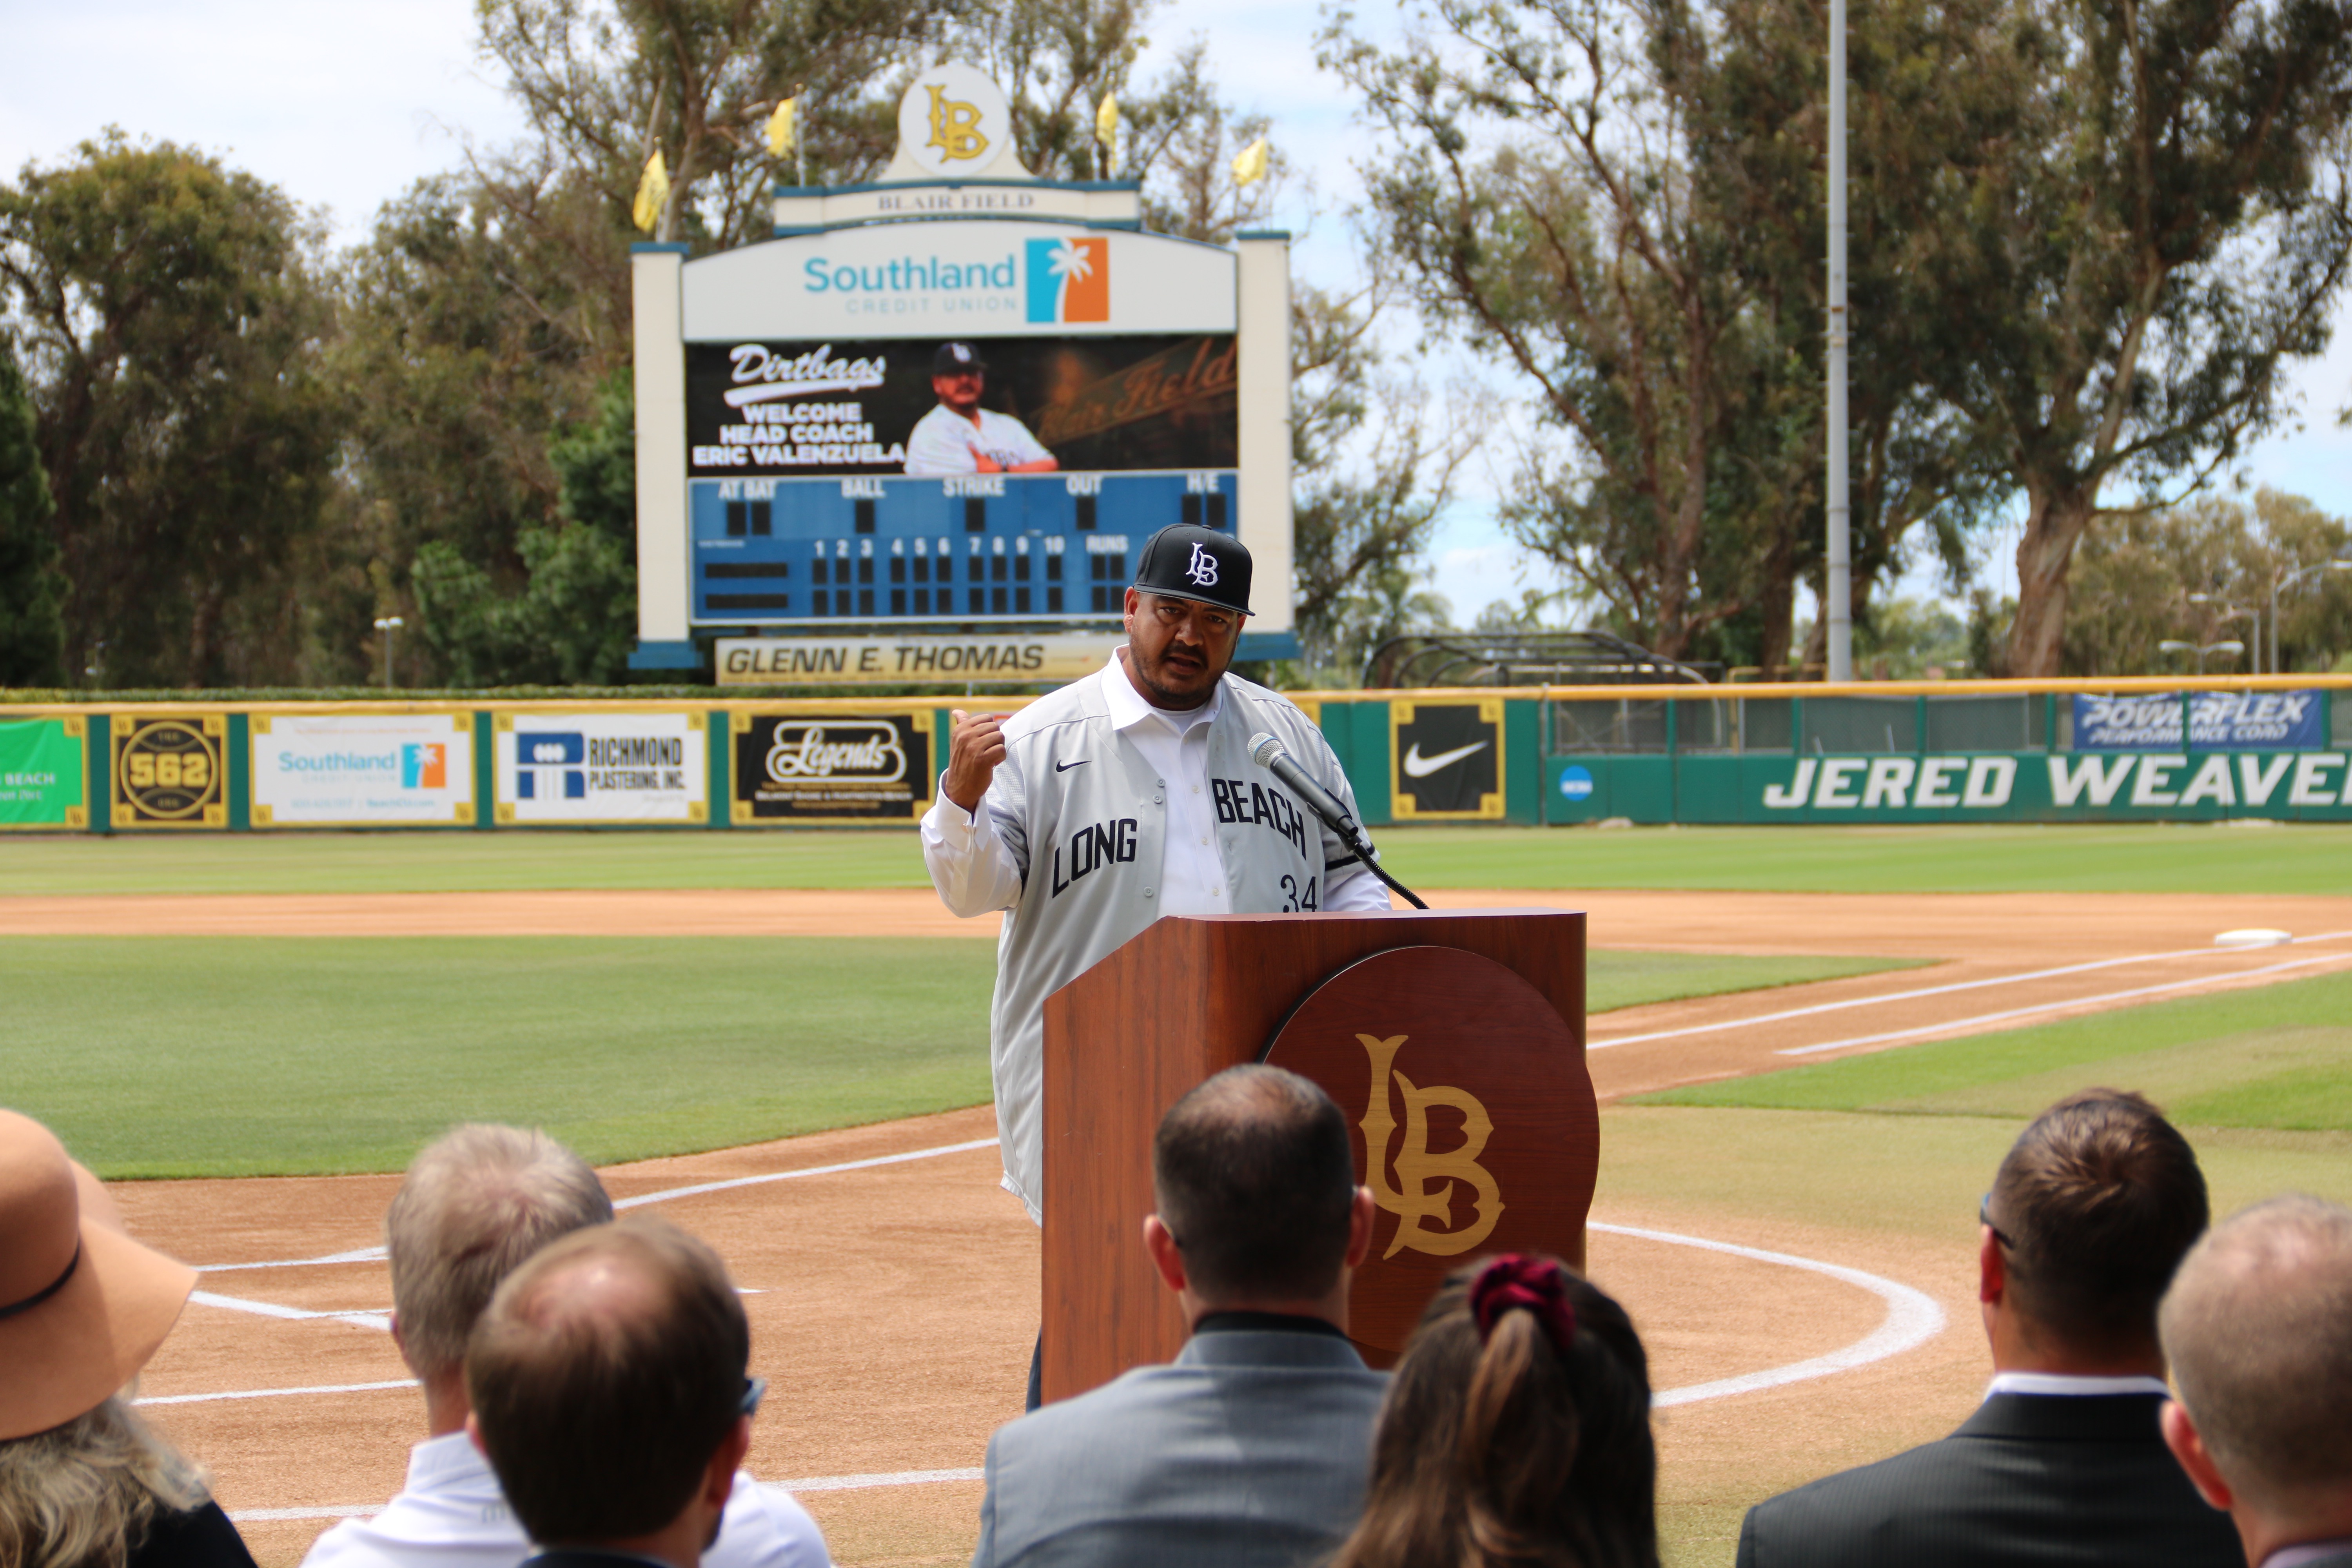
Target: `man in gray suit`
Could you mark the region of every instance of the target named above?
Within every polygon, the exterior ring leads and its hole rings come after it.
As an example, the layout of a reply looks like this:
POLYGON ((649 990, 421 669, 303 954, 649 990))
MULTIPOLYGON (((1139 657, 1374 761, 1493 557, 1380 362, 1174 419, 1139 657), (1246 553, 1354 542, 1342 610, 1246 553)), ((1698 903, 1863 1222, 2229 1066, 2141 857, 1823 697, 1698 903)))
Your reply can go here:
POLYGON ((2164 1300, 2158 1321, 2178 1397, 2162 1413, 2163 1435, 2180 1464, 2208 1501, 2231 1513, 2251 1568, 2352 1568, 2352 1211, 2306 1196, 2291 1194, 2247 1210, 2219 1227, 2189 1254, 2164 1300))
POLYGON ((1143 1241, 1165 1284, 1177 1295, 1192 1337, 1171 1365, 1139 1368, 1093 1392, 1039 1410, 1000 1428, 990 1442, 976 1568, 1117 1564, 1124 1568, 1288 1568, 1328 1554, 1354 1525, 1364 1501, 1373 1425, 1387 1378, 1367 1368, 1345 1335, 1349 1278, 1371 1244, 1374 1199, 1355 1182, 1349 1132, 1339 1108, 1313 1083, 1278 1068, 1244 1065, 1215 1076, 1188 1093, 1161 1120, 1153 1148, 1156 1213, 1145 1221, 1143 1241))
POLYGON ((1981 1406, 1950 1437, 1820 1481, 1755 1506, 1742 1523, 1738 1568, 1856 1568, 1898 1564, 1911 1568, 2239 1568, 2238 1543, 2226 1518, 2202 1502, 2165 1448, 2158 1416, 2168 1393, 2155 1314, 2175 1268, 2209 1220, 2205 1184, 2189 1145, 2153 1106, 2137 1095, 2094 1089, 2058 1102, 2024 1131, 2004 1160, 1980 1212, 1979 1295, 1995 1373, 1981 1406))

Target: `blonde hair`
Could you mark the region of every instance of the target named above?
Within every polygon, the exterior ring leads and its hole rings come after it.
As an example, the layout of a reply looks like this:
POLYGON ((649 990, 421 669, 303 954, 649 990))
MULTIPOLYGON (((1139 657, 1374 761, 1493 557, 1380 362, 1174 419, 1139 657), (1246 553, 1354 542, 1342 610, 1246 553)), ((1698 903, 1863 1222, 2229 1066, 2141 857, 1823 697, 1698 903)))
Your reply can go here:
POLYGON ((548 1243, 569 1233, 613 1219, 613 1207, 594 1172, 582 1158, 543 1132, 492 1124, 464 1124, 425 1147, 412 1163, 384 1222, 389 1265, 404 1352, 415 1371, 429 1378, 463 1366, 469 1333, 503 1279, 548 1243))
POLYGON ((70 1422, 28 1436, 0 1442, 0 1568, 121 1568, 158 1510, 184 1511, 201 1504, 208 1495, 199 1471, 134 1414, 124 1398, 115 1395, 70 1422))

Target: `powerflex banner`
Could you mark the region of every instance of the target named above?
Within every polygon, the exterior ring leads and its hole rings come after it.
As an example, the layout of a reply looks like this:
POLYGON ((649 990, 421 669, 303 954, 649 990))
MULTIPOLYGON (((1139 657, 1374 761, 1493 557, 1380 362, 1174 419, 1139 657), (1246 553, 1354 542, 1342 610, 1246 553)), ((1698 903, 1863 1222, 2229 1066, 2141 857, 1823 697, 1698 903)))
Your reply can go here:
MULTIPOLYGON (((2323 690, 2280 692, 2198 692, 2188 702, 2190 744, 2200 750, 2264 750, 2316 749, 2327 743, 2327 696, 2323 690)), ((2180 749, 2184 704, 2181 692, 2115 697, 2073 696, 2074 749, 2077 751, 2161 751, 2180 749)))
POLYGON ((87 719, 81 715, 0 721, 0 829, 79 829, 88 826, 88 789, 86 771, 87 719))
POLYGON ((703 824, 708 816, 709 763, 706 716, 698 711, 551 713, 500 712, 494 718, 495 821, 501 825, 607 825, 703 824))
POLYGON ((253 827, 410 826, 468 826, 475 820, 472 714, 255 714, 250 718, 251 820, 253 827))
POLYGON ((1832 756, 1553 757, 1546 763, 1546 820, 1562 824, 1624 817, 1637 823, 1742 824, 2190 821, 2249 818, 2352 822, 2352 756, 2342 751, 1832 756))

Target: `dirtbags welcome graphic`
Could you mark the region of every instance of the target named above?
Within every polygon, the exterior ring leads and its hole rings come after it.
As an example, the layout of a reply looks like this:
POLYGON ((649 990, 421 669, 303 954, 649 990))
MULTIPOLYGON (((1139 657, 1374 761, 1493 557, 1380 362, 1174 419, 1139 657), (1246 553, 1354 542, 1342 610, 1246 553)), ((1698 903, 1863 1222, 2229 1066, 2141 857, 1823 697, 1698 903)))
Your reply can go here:
POLYGON ((1055 238, 1026 241, 1026 281, 1027 320, 1034 323, 1107 322, 1109 319, 1109 246, 1107 237, 1055 238))

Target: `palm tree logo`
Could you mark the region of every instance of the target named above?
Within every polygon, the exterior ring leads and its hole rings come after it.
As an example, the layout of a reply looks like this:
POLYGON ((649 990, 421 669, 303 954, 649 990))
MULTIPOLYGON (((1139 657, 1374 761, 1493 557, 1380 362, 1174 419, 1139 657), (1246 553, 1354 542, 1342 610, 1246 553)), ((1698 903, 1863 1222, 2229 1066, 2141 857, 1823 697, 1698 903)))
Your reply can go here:
POLYGON ((1065 240, 1054 248, 1047 258, 1049 274, 1060 282, 1056 292, 1066 300, 1070 284, 1092 277, 1093 266, 1090 256, 1074 241, 1065 240))

